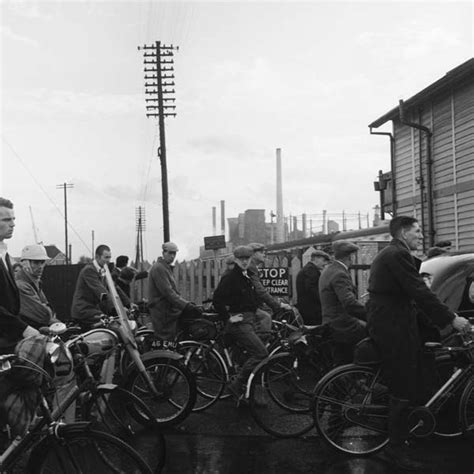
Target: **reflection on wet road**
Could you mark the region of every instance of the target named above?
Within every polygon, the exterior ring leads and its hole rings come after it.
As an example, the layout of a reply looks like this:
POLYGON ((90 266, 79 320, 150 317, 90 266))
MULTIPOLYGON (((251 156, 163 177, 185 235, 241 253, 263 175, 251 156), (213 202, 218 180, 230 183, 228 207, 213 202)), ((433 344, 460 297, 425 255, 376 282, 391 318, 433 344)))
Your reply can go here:
MULTIPOLYGON (((270 437, 256 426, 247 410, 234 408, 230 401, 222 401, 207 412, 191 415, 180 427, 165 432, 167 444, 167 458, 163 474, 270 474, 291 473, 342 474, 388 474, 406 472, 389 465, 378 456, 363 458, 348 457, 327 448, 313 431, 306 438, 288 439, 276 439, 270 437)), ((474 474, 474 445, 472 441, 461 439, 442 439, 434 437, 416 441, 420 458, 429 463, 431 467, 425 471, 435 474, 474 474)))

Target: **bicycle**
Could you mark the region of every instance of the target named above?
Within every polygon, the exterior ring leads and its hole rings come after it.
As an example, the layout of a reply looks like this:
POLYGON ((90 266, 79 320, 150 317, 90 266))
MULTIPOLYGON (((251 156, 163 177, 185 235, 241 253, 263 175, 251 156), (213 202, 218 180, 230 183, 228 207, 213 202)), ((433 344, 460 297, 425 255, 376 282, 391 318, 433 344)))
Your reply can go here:
POLYGON ((0 457, 0 472, 8 473, 19 461, 23 453, 32 451, 22 471, 31 474, 42 474, 62 472, 73 473, 132 473, 152 474, 152 470, 136 451, 123 441, 113 435, 93 429, 89 422, 65 424, 61 422, 60 418, 69 405, 63 404, 53 411, 49 407, 48 398, 54 390, 52 378, 49 373, 29 360, 11 354, 0 356, 0 373, 4 376, 19 369, 36 372, 42 379, 42 385, 34 387, 38 398, 38 407, 40 415, 35 418, 24 431, 13 438, 7 434, 6 447, 0 457))
MULTIPOLYGON (((318 432, 323 440, 338 451, 354 455, 367 455, 381 450, 388 442, 387 422, 389 393, 384 381, 379 358, 375 358, 335 368, 320 380, 316 388, 312 405, 313 415, 318 432)), ((457 421, 461 434, 474 431, 474 333, 466 335, 458 334, 462 344, 458 346, 444 346, 440 343, 425 342, 425 348, 438 356, 447 354, 452 360, 454 371, 435 393, 424 405, 415 407, 411 411, 408 419, 410 435, 417 437, 426 437, 437 432, 437 418, 449 401, 459 396, 458 417, 457 421)))
POLYGON ((268 358, 261 362, 254 370, 248 380, 246 393, 252 416, 259 426, 273 436, 283 438, 303 436, 314 428, 314 422, 310 408, 314 390, 317 383, 333 366, 331 346, 332 342, 331 332, 328 326, 304 327, 297 329, 283 321, 282 323, 290 333, 281 343, 268 358), (257 396, 257 392, 262 392, 267 404, 261 404, 262 395, 257 396))

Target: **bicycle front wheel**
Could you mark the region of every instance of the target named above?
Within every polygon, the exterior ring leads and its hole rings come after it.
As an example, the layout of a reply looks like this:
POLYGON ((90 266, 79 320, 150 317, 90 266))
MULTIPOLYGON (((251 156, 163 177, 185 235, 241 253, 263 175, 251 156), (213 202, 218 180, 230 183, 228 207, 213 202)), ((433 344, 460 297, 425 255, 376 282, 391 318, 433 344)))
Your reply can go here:
POLYGON ((197 396, 193 411, 196 412, 202 411, 210 407, 220 398, 224 391, 228 376, 227 368, 220 354, 213 348, 206 344, 195 341, 181 341, 178 346, 178 352, 184 356, 183 363, 190 370, 194 377, 196 382, 197 396))
POLYGON ((474 436, 474 381, 470 381, 467 385, 462 394, 460 403, 459 408, 459 415, 461 424, 462 434, 467 435, 474 436))
POLYGON ((336 368, 323 377, 316 388, 313 403, 313 415, 317 429, 323 439, 331 446, 339 451, 356 455, 366 455, 380 450, 388 441, 387 423, 388 419, 388 389, 381 383, 378 369, 367 366, 360 366, 352 364, 336 368))
POLYGON ((249 399, 251 413, 257 424, 270 434, 277 437, 296 437, 307 433, 313 428, 314 424, 310 408, 313 391, 317 378, 312 366, 301 364, 297 357, 289 353, 280 353, 271 357, 257 369, 253 376, 250 388, 249 399))
POLYGON ((50 435, 43 439, 33 450, 28 461, 27 468, 27 474, 114 474, 152 474, 152 470, 142 459, 140 454, 120 439, 108 433, 90 429, 82 424, 71 424, 60 428, 58 436, 50 435))
MULTIPOLYGON (((142 400, 153 414, 155 422, 161 427, 173 426, 184 420, 191 412, 196 400, 196 384, 191 371, 178 360, 161 356, 157 356, 144 360, 146 375, 141 373, 135 365, 131 366, 124 384, 125 388, 142 400), (153 384, 154 390, 149 384, 153 384)), ((131 410, 135 419, 143 418, 144 423, 149 420, 148 415, 132 405, 131 410)))

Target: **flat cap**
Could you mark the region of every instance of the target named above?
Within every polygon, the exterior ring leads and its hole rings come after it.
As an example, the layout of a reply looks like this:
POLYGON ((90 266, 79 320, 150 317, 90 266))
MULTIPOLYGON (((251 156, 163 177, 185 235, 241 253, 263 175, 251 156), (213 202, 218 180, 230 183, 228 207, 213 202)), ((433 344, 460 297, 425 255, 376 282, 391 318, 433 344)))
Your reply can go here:
POLYGON ((163 251, 178 252, 179 250, 176 244, 172 242, 166 242, 162 245, 162 249, 163 251))
POLYGON ((321 257, 324 258, 329 261, 330 259, 330 255, 325 252, 321 250, 316 250, 311 253, 311 258, 317 257, 321 257))
POLYGON ((235 258, 249 258, 253 256, 254 250, 249 246, 239 246, 235 248, 233 253, 235 258))
POLYGON ((251 243, 247 245, 255 252, 258 251, 262 251, 266 249, 265 245, 261 243, 251 243))
POLYGON ((345 257, 359 250, 358 246, 351 242, 343 240, 339 240, 332 243, 332 248, 336 259, 345 257))
POLYGON ((426 253, 427 258, 432 258, 441 255, 446 255, 449 253, 447 249, 437 246, 433 247, 430 247, 426 253))

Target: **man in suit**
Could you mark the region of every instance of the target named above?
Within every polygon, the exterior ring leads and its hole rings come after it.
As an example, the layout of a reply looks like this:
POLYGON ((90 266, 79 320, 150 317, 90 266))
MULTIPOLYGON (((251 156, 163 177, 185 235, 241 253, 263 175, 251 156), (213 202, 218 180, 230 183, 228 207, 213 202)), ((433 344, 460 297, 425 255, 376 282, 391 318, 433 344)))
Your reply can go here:
POLYGON ((322 316, 321 303, 319 293, 319 281, 322 271, 330 261, 330 256, 325 252, 320 250, 316 250, 311 253, 310 260, 298 273, 296 279, 297 303, 297 307, 300 312, 304 322, 307 325, 320 325, 322 322, 322 316))
POLYGON ((17 343, 22 339, 39 334, 38 331, 20 320, 19 316, 20 302, 19 292, 15 280, 10 258, 7 249, 6 240, 11 238, 13 234, 15 223, 15 219, 13 207, 13 203, 6 199, 0 197, 0 354, 7 354, 13 352, 17 343))
POLYGON ((338 365, 352 362, 354 346, 366 336, 366 311, 364 306, 357 298, 357 292, 350 275, 349 268, 354 262, 359 247, 351 242, 342 240, 333 242, 334 261, 323 270, 319 282, 319 289, 321 301, 323 322, 328 324, 332 328, 335 342, 334 351, 334 363, 338 365))
POLYGON ((99 245, 95 252, 95 257, 92 263, 86 265, 81 271, 77 280, 71 308, 71 314, 72 318, 86 325, 96 322, 107 310, 108 292, 105 281, 105 270, 104 266, 110 262, 111 256, 111 249, 106 245, 99 245))

